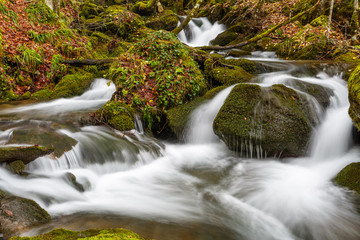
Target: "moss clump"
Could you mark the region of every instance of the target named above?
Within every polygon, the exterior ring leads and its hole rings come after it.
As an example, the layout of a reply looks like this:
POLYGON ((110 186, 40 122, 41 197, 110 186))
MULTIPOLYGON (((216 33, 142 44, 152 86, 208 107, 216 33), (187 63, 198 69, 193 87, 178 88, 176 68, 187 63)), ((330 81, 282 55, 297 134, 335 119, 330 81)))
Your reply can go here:
POLYGON ((356 67, 356 68, 351 74, 348 81, 348 96, 350 104, 349 113, 353 121, 353 122, 358 129, 360 129, 360 65, 356 67))
POLYGON ((131 11, 141 15, 147 16, 153 14, 155 10, 155 6, 156 0, 151 0, 143 2, 139 1, 137 2, 132 6, 131 11))
POLYGON ((41 90, 37 92, 32 95, 32 98, 42 101, 43 101, 47 100, 51 98, 51 91, 48 89, 44 89, 42 90, 41 90))
POLYGON ((121 131, 129 130, 134 129, 134 111, 131 106, 121 102, 117 101, 110 101, 107 103, 100 109, 96 112, 97 119, 102 122, 106 122, 109 124, 113 127, 121 131))
POLYGON ((217 45, 224 46, 232 42, 237 39, 238 35, 237 33, 229 30, 228 30, 221 33, 214 39, 209 43, 212 45, 217 45))
POLYGON ((94 75, 88 72, 83 71, 79 71, 76 73, 67 75, 60 80, 60 81, 55 87, 51 95, 52 98, 70 97, 82 94, 90 85, 94 78, 94 75))
POLYGON ((324 15, 322 15, 320 16, 312 21, 311 21, 310 25, 314 27, 321 26, 323 28, 327 28, 328 24, 328 17, 324 15))
POLYGON ((236 83, 245 82, 249 81, 253 76, 242 68, 235 65, 234 69, 230 69, 225 67, 217 67, 212 70, 212 75, 214 79, 215 80, 220 83, 226 85, 231 85, 236 83))
POLYGON ((55 240, 74 240, 78 239, 89 240, 111 239, 124 240, 147 240, 140 236, 129 230, 118 228, 116 229, 108 229, 104 230, 100 229, 90 229, 85 231, 79 232, 70 231, 65 229, 55 229, 48 233, 37 236, 31 237, 14 237, 10 240, 46 240, 50 239, 55 240))
POLYGON ((348 165, 340 171, 337 175, 334 180, 338 185, 345 187, 351 190, 356 191, 359 195, 360 193, 360 162, 355 162, 357 163, 352 163, 348 165))
POLYGON ((82 4, 81 8, 81 12, 80 10, 79 16, 86 18, 93 18, 97 16, 104 11, 104 8, 102 6, 98 5, 92 0, 87 0, 82 4))
POLYGON ((162 29, 170 31, 176 28, 176 27, 178 23, 178 17, 170 10, 165 10, 165 11, 147 19, 145 25, 150 28, 156 30, 162 30, 162 29))
POLYGON ((228 54, 227 55, 227 56, 236 57, 241 57, 247 55, 251 55, 251 52, 242 50, 230 50, 228 54))
POLYGON ((229 148, 249 156, 253 154, 257 154, 255 146, 262 148, 263 154, 270 157, 277 156, 285 157, 294 156, 300 156, 305 154, 307 148, 307 144, 311 135, 313 120, 306 99, 293 90, 288 88, 283 85, 275 85, 269 88, 262 89, 259 85, 240 84, 235 86, 223 105, 214 121, 214 132, 227 144, 229 148))
POLYGON ((22 174, 26 167, 26 166, 23 161, 19 160, 9 163, 9 167, 12 172, 16 174, 22 174))
POLYGON ((255 62, 247 59, 239 58, 241 59, 225 59, 221 61, 223 62, 230 65, 234 65, 240 67, 245 70, 245 71, 249 73, 254 74, 257 72, 257 67, 255 62))

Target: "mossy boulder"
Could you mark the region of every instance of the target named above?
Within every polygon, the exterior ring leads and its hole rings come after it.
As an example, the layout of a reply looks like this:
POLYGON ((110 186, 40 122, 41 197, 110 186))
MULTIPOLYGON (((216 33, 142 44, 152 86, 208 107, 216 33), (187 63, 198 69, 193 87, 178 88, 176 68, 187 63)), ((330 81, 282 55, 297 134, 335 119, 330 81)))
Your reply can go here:
POLYGON ((174 13, 173 11, 169 10, 165 10, 165 11, 147 19, 145 23, 146 27, 156 30, 165 30, 170 31, 176 28, 176 27, 178 23, 178 18, 174 13))
POLYGON ((295 91, 282 85, 277 85, 267 88, 261 88, 260 86, 251 84, 239 84, 232 90, 215 119, 213 125, 215 134, 219 136, 227 145, 232 150, 237 151, 246 156, 289 157, 303 156, 306 152, 314 121, 306 99, 295 91))
POLYGON ((6 196, 1 198, 0 199, 0 214, 1 230, 3 234, 5 239, 9 239, 12 235, 13 236, 20 231, 38 225, 47 223, 51 220, 50 215, 35 202, 32 200, 14 196, 6 196))
POLYGON ((256 63, 253 61, 247 59, 241 58, 239 59, 223 59, 222 62, 229 65, 232 65, 240 67, 246 71, 247 72, 251 74, 253 74, 257 73, 257 63, 256 63))
POLYGON ((331 58, 334 47, 333 45, 326 37, 323 33, 327 30, 321 26, 313 27, 309 24, 301 29, 298 33, 291 38, 287 39, 274 47, 277 55, 281 57, 293 59, 318 59, 331 58))
POLYGON ((93 18, 97 16, 104 11, 104 8, 96 3, 95 1, 91 0, 87 0, 82 4, 81 8, 81 12, 80 10, 79 16, 86 18, 93 18))
POLYGON ((356 162, 348 165, 340 171, 337 175, 334 180, 338 185, 345 187, 356 192, 360 195, 360 162, 356 162))
POLYGON ((91 84, 94 79, 94 75, 91 73, 84 71, 79 70, 79 71, 73 74, 65 75, 67 76, 63 77, 55 87, 51 94, 51 98, 63 98, 72 97, 77 95, 81 95, 91 84))
POLYGON ((131 7, 131 11, 141 15, 144 16, 148 16, 154 13, 156 9, 155 3, 156 5, 156 0, 148 0, 148 1, 141 2, 143 1, 138 1, 131 7))
POLYGON ((251 55, 251 52, 242 50, 231 49, 233 50, 230 50, 227 54, 227 56, 234 57, 240 57, 248 55, 251 55))
POLYGON ((60 240, 64 239, 69 240, 83 239, 88 240, 108 240, 112 239, 127 240, 146 240, 146 239, 129 230, 119 228, 115 229, 90 229, 85 231, 77 232, 72 231, 64 229, 56 229, 44 234, 32 237, 14 237, 10 240, 47 240, 51 239, 56 240, 60 240))
POLYGON ((231 85, 236 83, 247 82, 253 77, 253 75, 249 73, 242 68, 237 66, 236 66, 232 69, 230 69, 226 67, 217 67, 213 68, 212 72, 212 76, 214 80, 222 84, 227 85, 231 85))
POLYGON ((20 160, 24 162, 24 164, 27 164, 32 161, 39 157, 47 155, 53 152, 54 150, 53 148, 49 148, 35 145, 36 146, 31 146, 11 147, 12 146, 6 147, 1 147, 0 150, 0 162, 7 162, 9 163, 15 161, 20 160))
POLYGON ((26 166, 23 161, 19 160, 15 160, 17 161, 11 162, 7 165, 10 170, 11 171, 16 174, 20 174, 19 175, 23 174, 24 170, 25 170, 26 166))
POLYGON ((360 65, 356 67, 356 68, 351 74, 348 81, 348 96, 350 104, 349 113, 349 114, 352 119, 355 126, 360 130, 360 65))
POLYGON ((117 101, 112 100, 108 102, 101 108, 96 112, 96 115, 99 120, 99 121, 106 122, 116 129, 122 131, 134 129, 135 125, 134 124, 135 115, 134 117, 134 111, 131 106, 125 103, 118 101, 117 101))
POLYGON ((158 117, 168 109, 184 103, 204 93, 206 86, 205 80, 197 64, 191 57, 188 51, 172 33, 161 31, 151 33, 140 41, 133 45, 127 53, 121 55, 110 67, 110 77, 116 86, 117 90, 113 96, 113 100, 123 102, 137 110, 143 117, 146 124, 151 125, 153 119, 158 119, 158 117))
POLYGON ((232 42, 238 38, 238 34, 235 32, 230 30, 226 30, 215 37, 215 39, 211 40, 210 43, 211 45, 215 45, 224 46, 232 42))
POLYGON ((323 28, 327 28, 328 24, 328 17, 324 15, 322 15, 320 16, 312 21, 311 21, 310 25, 314 27, 321 26, 323 28))

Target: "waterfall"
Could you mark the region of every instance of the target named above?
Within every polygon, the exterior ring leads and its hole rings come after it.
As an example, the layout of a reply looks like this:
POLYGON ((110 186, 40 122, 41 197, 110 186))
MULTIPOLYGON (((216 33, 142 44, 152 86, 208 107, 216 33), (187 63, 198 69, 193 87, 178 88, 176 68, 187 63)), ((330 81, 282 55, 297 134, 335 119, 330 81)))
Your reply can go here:
POLYGON ((203 17, 199 18, 194 18, 191 20, 186 28, 178 34, 179 39, 184 43, 190 46, 196 47, 197 46, 204 46, 209 45, 210 41, 216 36, 222 32, 225 31, 225 26, 216 22, 212 25, 210 22, 207 18, 203 17))
POLYGON ((223 90, 213 98, 213 99, 197 108, 191 115, 187 128, 186 140, 190 143, 210 143, 215 142, 219 139, 214 133, 212 128, 213 122, 218 112, 222 106, 232 89, 233 89, 234 85, 223 90))

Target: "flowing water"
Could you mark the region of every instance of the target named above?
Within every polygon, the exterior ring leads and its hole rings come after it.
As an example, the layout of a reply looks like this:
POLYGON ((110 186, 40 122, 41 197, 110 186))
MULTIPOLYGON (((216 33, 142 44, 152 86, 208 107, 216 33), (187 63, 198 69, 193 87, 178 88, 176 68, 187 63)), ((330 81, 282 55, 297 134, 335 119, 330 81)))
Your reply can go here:
MULTIPOLYGON (((360 217, 356 210, 351 193, 333 184, 332 179, 344 166, 359 159, 359 147, 351 144, 351 121, 347 114, 348 104, 346 86, 340 74, 326 65, 310 69, 305 65, 272 59, 274 65, 281 66, 279 71, 262 74, 252 83, 264 86, 281 83, 307 96, 315 118, 313 137, 308 156, 295 159, 271 159, 241 158, 227 148, 212 132, 212 122, 230 91, 231 87, 224 90, 194 111, 189 122, 185 143, 173 144, 151 138, 142 131, 141 122, 136 123, 139 128, 125 134, 98 126, 81 126, 76 116, 91 112, 105 103, 115 89, 113 85, 108 86, 106 79, 96 79, 91 89, 79 97, 29 105, 1 105, 0 138, 1 144, 10 143, 16 132, 25 129, 40 129, 38 135, 46 131, 77 140, 76 145, 58 157, 42 157, 27 165, 28 177, 21 177, 8 172, 5 167, 0 167, 0 188, 10 193, 35 200, 52 215, 53 222, 23 234, 32 235, 60 227, 76 230, 98 227, 124 227, 150 238, 159 240, 171 239, 214 240, 218 239, 241 240, 277 239, 282 240, 353 240, 360 239, 360 217), (330 101, 327 108, 298 87, 305 83, 320 85, 328 90, 330 101), (75 175, 76 183, 70 180, 75 175)), ((261 58, 274 56, 257 54, 261 58)))

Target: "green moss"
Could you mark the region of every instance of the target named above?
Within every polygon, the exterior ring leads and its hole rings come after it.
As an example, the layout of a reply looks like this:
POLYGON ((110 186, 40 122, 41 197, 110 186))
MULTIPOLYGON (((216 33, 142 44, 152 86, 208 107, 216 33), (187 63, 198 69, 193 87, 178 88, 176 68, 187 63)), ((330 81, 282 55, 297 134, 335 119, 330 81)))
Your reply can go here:
POLYGON ((104 9, 103 7, 98 5, 92 0, 87 0, 82 4, 81 8, 81 12, 80 10, 79 16, 81 16, 87 19, 88 18, 93 18, 96 16, 97 16, 104 11, 104 9))
POLYGON ((310 25, 314 27, 320 26, 324 28, 327 28, 328 24, 328 17, 324 15, 322 15, 320 16, 312 21, 311 21, 310 25))
POLYGON ((43 101, 46 100, 50 99, 51 97, 51 91, 48 89, 44 89, 42 90, 41 90, 37 92, 32 95, 32 98, 43 101))
POLYGON ((152 14, 155 10, 155 6, 156 0, 150 0, 148 1, 142 2, 140 1, 136 3, 132 6, 131 11, 137 13, 141 15, 147 16, 152 14))
POLYGON ((129 230, 119 228, 117 229, 108 229, 104 230, 100 229, 90 229, 85 231, 79 232, 75 232, 64 229, 55 229, 48 233, 33 237, 14 237, 10 240, 46 240, 50 239, 55 240, 74 240, 78 239, 89 240, 111 239, 120 240, 146 240, 142 237, 129 230))
POLYGON ((73 74, 67 75, 60 80, 60 81, 55 87, 51 95, 52 98, 70 97, 82 94, 90 85, 94 79, 94 75, 88 72, 82 71, 79 70, 77 73, 73 74))
POLYGON ((239 59, 225 59, 221 61, 227 64, 236 66, 240 67, 246 71, 247 72, 253 74, 255 74, 257 71, 256 63, 253 61, 246 59, 241 58, 239 59))
POLYGON ((165 11, 147 19, 145 25, 150 28, 156 30, 162 30, 162 29, 170 31, 176 28, 176 27, 178 23, 178 18, 174 13, 173 11, 169 10, 165 10, 165 11))
POLYGON ((22 174, 26 167, 23 161, 19 160, 9 163, 9 167, 12 172, 16 174, 22 174))
POLYGON ((116 101, 109 101, 109 102, 105 104, 102 108, 97 111, 96 113, 98 120, 102 122, 106 122, 112 126, 113 127, 121 131, 129 130, 134 129, 134 111, 131 106, 128 105, 124 103, 116 101))
POLYGON ((250 80, 253 76, 242 68, 235 65, 234 69, 230 69, 225 67, 217 67, 212 70, 212 74, 214 79, 220 83, 225 85, 229 85, 242 82, 246 82, 250 80))
POLYGON ((212 46, 213 45, 217 45, 224 46, 228 44, 237 39, 238 35, 237 33, 229 30, 228 30, 219 34, 215 39, 210 42, 212 46))
POLYGON ((261 146, 263 153, 270 157, 277 156, 285 157, 302 155, 306 152, 307 144, 311 135, 312 126, 311 128, 312 119, 310 111, 304 98, 293 90, 281 85, 275 85, 269 88, 262 89, 260 86, 249 84, 238 84, 231 92, 219 112, 214 121, 214 132, 227 144, 229 148, 247 156, 258 153, 250 146, 261 146))
POLYGON ((360 162, 355 162, 357 163, 352 163, 347 166, 340 171, 337 175, 334 180, 338 185, 345 187, 356 192, 360 195, 360 162))
POLYGON ((348 81, 348 93, 350 105, 349 112, 355 125, 359 130, 360 128, 360 65, 356 67, 356 68, 351 74, 348 81))
POLYGON ((346 63, 353 63, 360 64, 360 60, 356 54, 353 52, 349 51, 335 58, 336 63, 337 62, 346 63))

